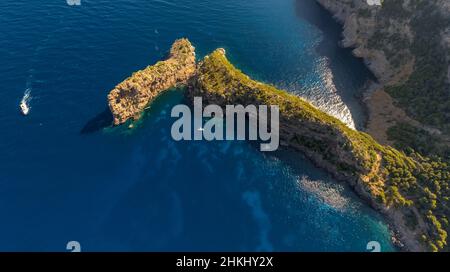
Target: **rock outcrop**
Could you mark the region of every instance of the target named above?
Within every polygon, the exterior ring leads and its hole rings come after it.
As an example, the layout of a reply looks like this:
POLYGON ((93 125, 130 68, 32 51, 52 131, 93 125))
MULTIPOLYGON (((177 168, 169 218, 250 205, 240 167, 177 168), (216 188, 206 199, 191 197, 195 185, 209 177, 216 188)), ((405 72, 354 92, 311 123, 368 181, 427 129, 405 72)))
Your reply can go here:
POLYGON ((119 125, 124 123, 130 119, 135 120, 139 119, 143 111, 154 98, 162 92, 175 86, 186 84, 187 80, 193 75, 196 69, 195 54, 195 49, 187 39, 178 39, 172 46, 168 60, 158 62, 154 65, 133 73, 133 75, 116 86, 108 95, 108 100, 110 109, 113 115, 114 125, 119 125))

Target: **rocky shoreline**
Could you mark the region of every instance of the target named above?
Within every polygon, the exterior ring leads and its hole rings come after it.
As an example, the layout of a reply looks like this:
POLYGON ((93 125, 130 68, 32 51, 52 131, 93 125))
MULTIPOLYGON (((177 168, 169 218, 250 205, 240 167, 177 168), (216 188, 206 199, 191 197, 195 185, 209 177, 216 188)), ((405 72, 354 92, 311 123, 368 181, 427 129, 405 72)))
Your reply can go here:
POLYGON ((280 91, 252 80, 243 74, 239 76, 240 71, 235 71, 225 72, 226 69, 234 69, 225 57, 224 50, 217 50, 202 61, 199 65, 198 71, 195 77, 191 80, 188 95, 191 99, 195 96, 201 96, 207 102, 221 105, 232 104, 238 101, 244 105, 249 104, 275 104, 280 105, 280 139, 284 146, 301 152, 317 166, 327 171, 336 179, 347 182, 361 198, 367 202, 371 207, 380 212, 388 218, 394 234, 393 241, 402 250, 425 251, 424 247, 415 239, 416 233, 406 228, 401 209, 391 208, 376 200, 378 192, 385 182, 381 179, 370 180, 383 172, 383 150, 375 150, 378 162, 373 165, 368 169, 362 165, 367 158, 368 154, 363 154, 361 158, 357 153, 364 153, 368 150, 354 150, 350 147, 358 141, 364 141, 357 131, 353 137, 351 130, 337 120, 332 120, 328 123, 322 121, 332 117, 320 112, 308 112, 308 107, 313 107, 299 97, 291 96, 272 98, 272 96, 280 91), (223 76, 211 75, 212 71, 217 71, 223 69, 218 67, 228 67, 223 71, 223 76), (216 87, 226 83, 233 86, 227 90, 216 87), (294 104, 291 112, 281 106, 286 104, 294 104), (214 82, 219 77, 224 77, 223 82, 214 82), (235 91, 240 89, 245 90, 249 95, 235 91), (318 116, 310 118, 299 117, 306 115, 311 116, 318 116), (234 85, 233 81, 240 81, 234 85), (332 159, 328 156, 337 156, 332 159))
MULTIPOLYGON (((354 11, 360 7, 356 6, 352 9, 346 6, 348 3, 342 4, 343 1, 329 0, 316 0, 322 7, 329 11, 334 18, 343 28, 341 46, 347 48, 353 48, 353 54, 357 57, 362 59, 366 66, 375 76, 379 82, 368 82, 363 91, 363 96, 360 100, 364 107, 368 115, 365 130, 381 144, 392 144, 387 138, 386 133, 390 120, 386 121, 386 115, 382 115, 378 114, 379 109, 385 110, 387 99, 391 107, 391 113, 400 110, 393 105, 392 100, 389 95, 384 92, 382 86, 388 82, 390 78, 394 73, 390 67, 388 62, 382 52, 371 52, 366 49, 368 40, 360 38, 361 34, 357 25, 357 17, 354 11), (375 99, 380 96, 385 97, 381 99, 375 99)), ((391 231, 393 244, 401 251, 417 251, 421 248, 414 245, 412 249, 404 244, 410 244, 405 235, 404 227, 399 227, 399 222, 395 222, 393 214, 389 214, 365 196, 365 201, 369 203, 371 207, 380 212, 388 221, 388 225, 391 231)), ((373 29, 367 28, 366 32, 373 32, 373 29)), ((361 196, 360 192, 354 188, 357 193, 361 196)), ((363 0, 359 5, 364 5, 363 0)), ((374 22, 368 25, 374 25, 374 22)))
MULTIPOLYGON (((389 95, 383 91, 383 86, 391 81, 393 76, 397 71, 391 67, 386 57, 382 51, 367 49, 368 39, 376 30, 374 28, 376 24, 373 19, 367 18, 362 19, 357 17, 357 10, 363 8, 368 5, 363 1, 355 5, 350 5, 350 1, 340 0, 314 0, 317 2, 330 13, 337 22, 342 25, 342 40, 339 45, 346 48, 353 48, 353 53, 355 57, 362 59, 366 66, 374 75, 379 82, 372 82, 368 84, 363 91, 363 97, 360 99, 367 113, 368 118, 365 125, 365 131, 371 135, 379 142, 383 144, 392 144, 387 138, 387 131, 392 121, 402 119, 391 118, 384 114, 379 114, 379 109, 384 110, 386 100, 392 101, 389 95), (373 97, 383 97, 382 101, 373 97)), ((391 112, 395 112, 399 109, 391 104, 391 112)), ((378 9, 376 6, 372 9, 378 9)))
MULTIPOLYGON (((420 13, 420 9, 409 1, 398 1, 396 5, 384 2, 382 6, 368 5, 366 1, 344 0, 314 0, 320 5, 331 13, 334 19, 343 26, 341 46, 347 48, 352 48, 355 56, 362 59, 367 67, 379 81, 367 88, 363 102, 367 107, 369 119, 366 125, 366 131, 382 144, 390 144, 394 143, 388 140, 387 133, 388 129, 398 123, 406 123, 414 127, 425 130, 432 135, 440 135, 442 131, 435 126, 431 126, 411 115, 411 109, 404 105, 399 105, 390 92, 385 91, 390 87, 403 85, 414 74, 415 70, 423 68, 415 66, 422 60, 416 57, 417 45, 415 29, 418 22, 412 22, 408 14, 420 13), (382 9, 385 5, 389 4, 388 9, 394 10, 390 12, 382 9)), ((437 38, 441 46, 440 50, 450 52, 450 24, 446 27, 441 25, 442 31, 437 38)), ((435 10, 439 10, 443 16, 450 16, 450 2, 443 0, 430 0, 435 10)), ((450 55, 446 54, 443 58, 447 58, 447 83, 450 84, 450 55)), ((432 51, 438 49, 429 47, 430 52, 424 55, 433 55, 432 51)), ((421 24, 426 23, 420 20, 421 24)))
POLYGON ((252 79, 233 66, 228 60, 224 49, 218 49, 196 64, 194 48, 186 38, 175 42, 171 51, 171 58, 138 72, 115 88, 108 97, 114 117, 114 124, 119 125, 130 119, 137 120, 145 108, 155 96, 167 89, 180 84, 187 85, 187 97, 191 99, 195 96, 200 96, 207 103, 216 104, 220 106, 240 104, 245 106, 250 105, 278 105, 280 113, 280 141, 282 145, 302 153, 315 164, 328 172, 336 179, 347 182, 363 200, 386 217, 393 227, 397 246, 403 244, 402 250, 417 251, 427 251, 426 240, 432 249, 436 248, 435 243, 441 247, 446 241, 447 234, 438 225, 434 225, 437 219, 421 208, 420 204, 410 199, 425 198, 428 193, 418 181, 425 175, 441 176, 450 174, 443 172, 440 163, 428 165, 429 159, 415 154, 409 156, 389 146, 380 144, 367 134, 352 129, 339 120, 321 111, 301 98, 252 79))
MULTIPOLYGON (((395 7, 398 20, 389 20, 388 26, 380 20, 381 16, 389 17, 386 12, 382 15, 382 6, 369 6, 365 1, 341 0, 316 0, 322 7, 329 11, 336 20, 343 27, 341 47, 353 48, 353 54, 362 59, 378 80, 378 82, 372 82, 366 87, 362 101, 365 105, 368 115, 365 131, 377 140, 382 145, 394 145, 394 139, 388 138, 388 130, 397 123, 405 123, 417 128, 423 129, 431 134, 441 134, 439 130, 422 124, 408 115, 385 90, 386 87, 400 85, 404 83, 414 73, 415 65, 417 61, 411 49, 405 45, 414 43, 414 32, 407 17, 399 13, 402 9, 410 11, 414 9, 408 1, 399 1, 397 8, 390 3, 390 9, 395 7), (385 49, 373 47, 373 39, 376 35, 380 39, 380 33, 391 35, 396 35, 404 40, 405 46, 398 48, 398 52, 386 55, 390 46, 388 41, 381 42, 385 49), (401 62, 395 61, 399 56, 403 56, 401 62), (379 32, 380 28, 385 32, 379 32)), ((400 244, 405 244, 400 250, 415 251, 428 249, 408 246, 411 240, 418 239, 409 235, 403 220, 394 214, 383 212, 391 222, 390 225, 395 235, 394 239, 400 244)), ((443 13, 450 14, 450 2, 435 0, 435 4, 443 13)), ((442 40, 450 40, 450 36, 443 33, 442 40)), ((428 232, 428 228, 423 222, 421 228, 428 232)), ((393 42, 399 41, 393 38, 388 38, 393 42)), ((449 43, 444 47, 450 48, 449 43)))

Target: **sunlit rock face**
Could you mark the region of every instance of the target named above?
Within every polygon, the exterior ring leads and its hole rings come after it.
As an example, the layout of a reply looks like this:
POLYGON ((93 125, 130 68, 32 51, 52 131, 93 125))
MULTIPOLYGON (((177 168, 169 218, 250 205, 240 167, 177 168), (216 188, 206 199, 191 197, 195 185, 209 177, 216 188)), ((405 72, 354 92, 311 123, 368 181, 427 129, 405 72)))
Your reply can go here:
POLYGON ((112 90, 108 96, 109 107, 113 115, 114 125, 119 125, 125 123, 128 119, 136 120, 140 118, 142 112, 153 99, 162 92, 173 87, 186 84, 187 80, 193 75, 196 69, 195 56, 195 49, 187 39, 180 39, 175 41, 171 48, 169 57, 164 61, 160 61, 153 65, 134 73, 128 78, 119 84, 112 90))

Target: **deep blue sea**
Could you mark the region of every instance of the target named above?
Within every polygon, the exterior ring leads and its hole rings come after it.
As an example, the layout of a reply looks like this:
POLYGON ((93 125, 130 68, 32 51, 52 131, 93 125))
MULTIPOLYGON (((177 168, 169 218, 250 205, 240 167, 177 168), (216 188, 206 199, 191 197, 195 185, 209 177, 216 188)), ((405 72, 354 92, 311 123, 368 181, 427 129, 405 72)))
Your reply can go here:
POLYGON ((388 229, 383 219, 365 205, 343 184, 335 181, 323 171, 315 167, 299 153, 284 151, 263 154, 249 142, 174 142, 170 135, 172 106, 184 102, 182 90, 171 90, 158 97, 135 128, 110 127, 106 96, 114 86, 132 73, 164 57, 175 38, 188 37, 195 46, 199 58, 219 47, 224 47, 234 64, 251 76, 302 96, 352 126, 360 127, 364 122, 364 112, 357 99, 363 85, 370 76, 360 60, 355 59, 349 51, 338 47, 341 29, 327 13, 310 0, 81 0, 81 6, 68 6, 65 0, 2 0, 0 4, 0 181, 0 251, 66 251, 67 241, 78 241, 84 251, 365 251, 368 241, 380 241, 383 251, 393 250, 388 229), (20 115, 19 104, 27 89, 30 93, 30 115, 20 115))

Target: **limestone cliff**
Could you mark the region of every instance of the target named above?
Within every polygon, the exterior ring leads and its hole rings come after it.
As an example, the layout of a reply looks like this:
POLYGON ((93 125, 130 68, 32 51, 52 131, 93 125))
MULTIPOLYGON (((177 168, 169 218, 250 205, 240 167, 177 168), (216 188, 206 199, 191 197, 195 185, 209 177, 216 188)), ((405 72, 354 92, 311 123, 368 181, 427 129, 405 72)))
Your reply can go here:
POLYGON ((186 84, 187 80, 194 74, 196 68, 195 57, 195 49, 187 39, 178 39, 172 46, 168 60, 158 62, 154 65, 133 73, 133 75, 119 84, 109 93, 108 98, 109 106, 114 118, 114 125, 120 125, 130 119, 137 120, 143 111, 152 100, 163 91, 181 84, 186 84))
POLYGON ((367 131, 382 143, 388 143, 403 149, 410 147, 427 155, 437 155, 450 160, 450 0, 383 0, 381 6, 371 5, 365 0, 315 0, 331 12, 343 26, 343 35, 342 46, 352 47, 355 55, 362 58, 378 79, 380 84, 371 86, 366 98, 369 111, 369 119, 367 131))
MULTIPOLYGON (((413 47, 418 35, 423 34, 416 24, 427 24, 436 29, 438 33, 436 38, 442 47, 443 56, 449 60, 450 44, 450 25, 446 19, 450 19, 450 2, 446 0, 383 0, 381 6, 370 6, 366 0, 315 0, 328 10, 344 25, 342 45, 346 47, 353 47, 355 56, 364 58, 368 66, 381 82, 392 85, 407 79, 411 75, 416 57, 427 57, 415 54, 413 47), (442 22, 434 22, 432 16, 442 16, 442 22), (432 14, 426 14, 430 9, 434 9, 432 14)), ((430 45, 430 51, 436 46, 429 41, 425 41, 424 46, 430 45)), ((422 52, 431 56, 431 52, 422 52)))

